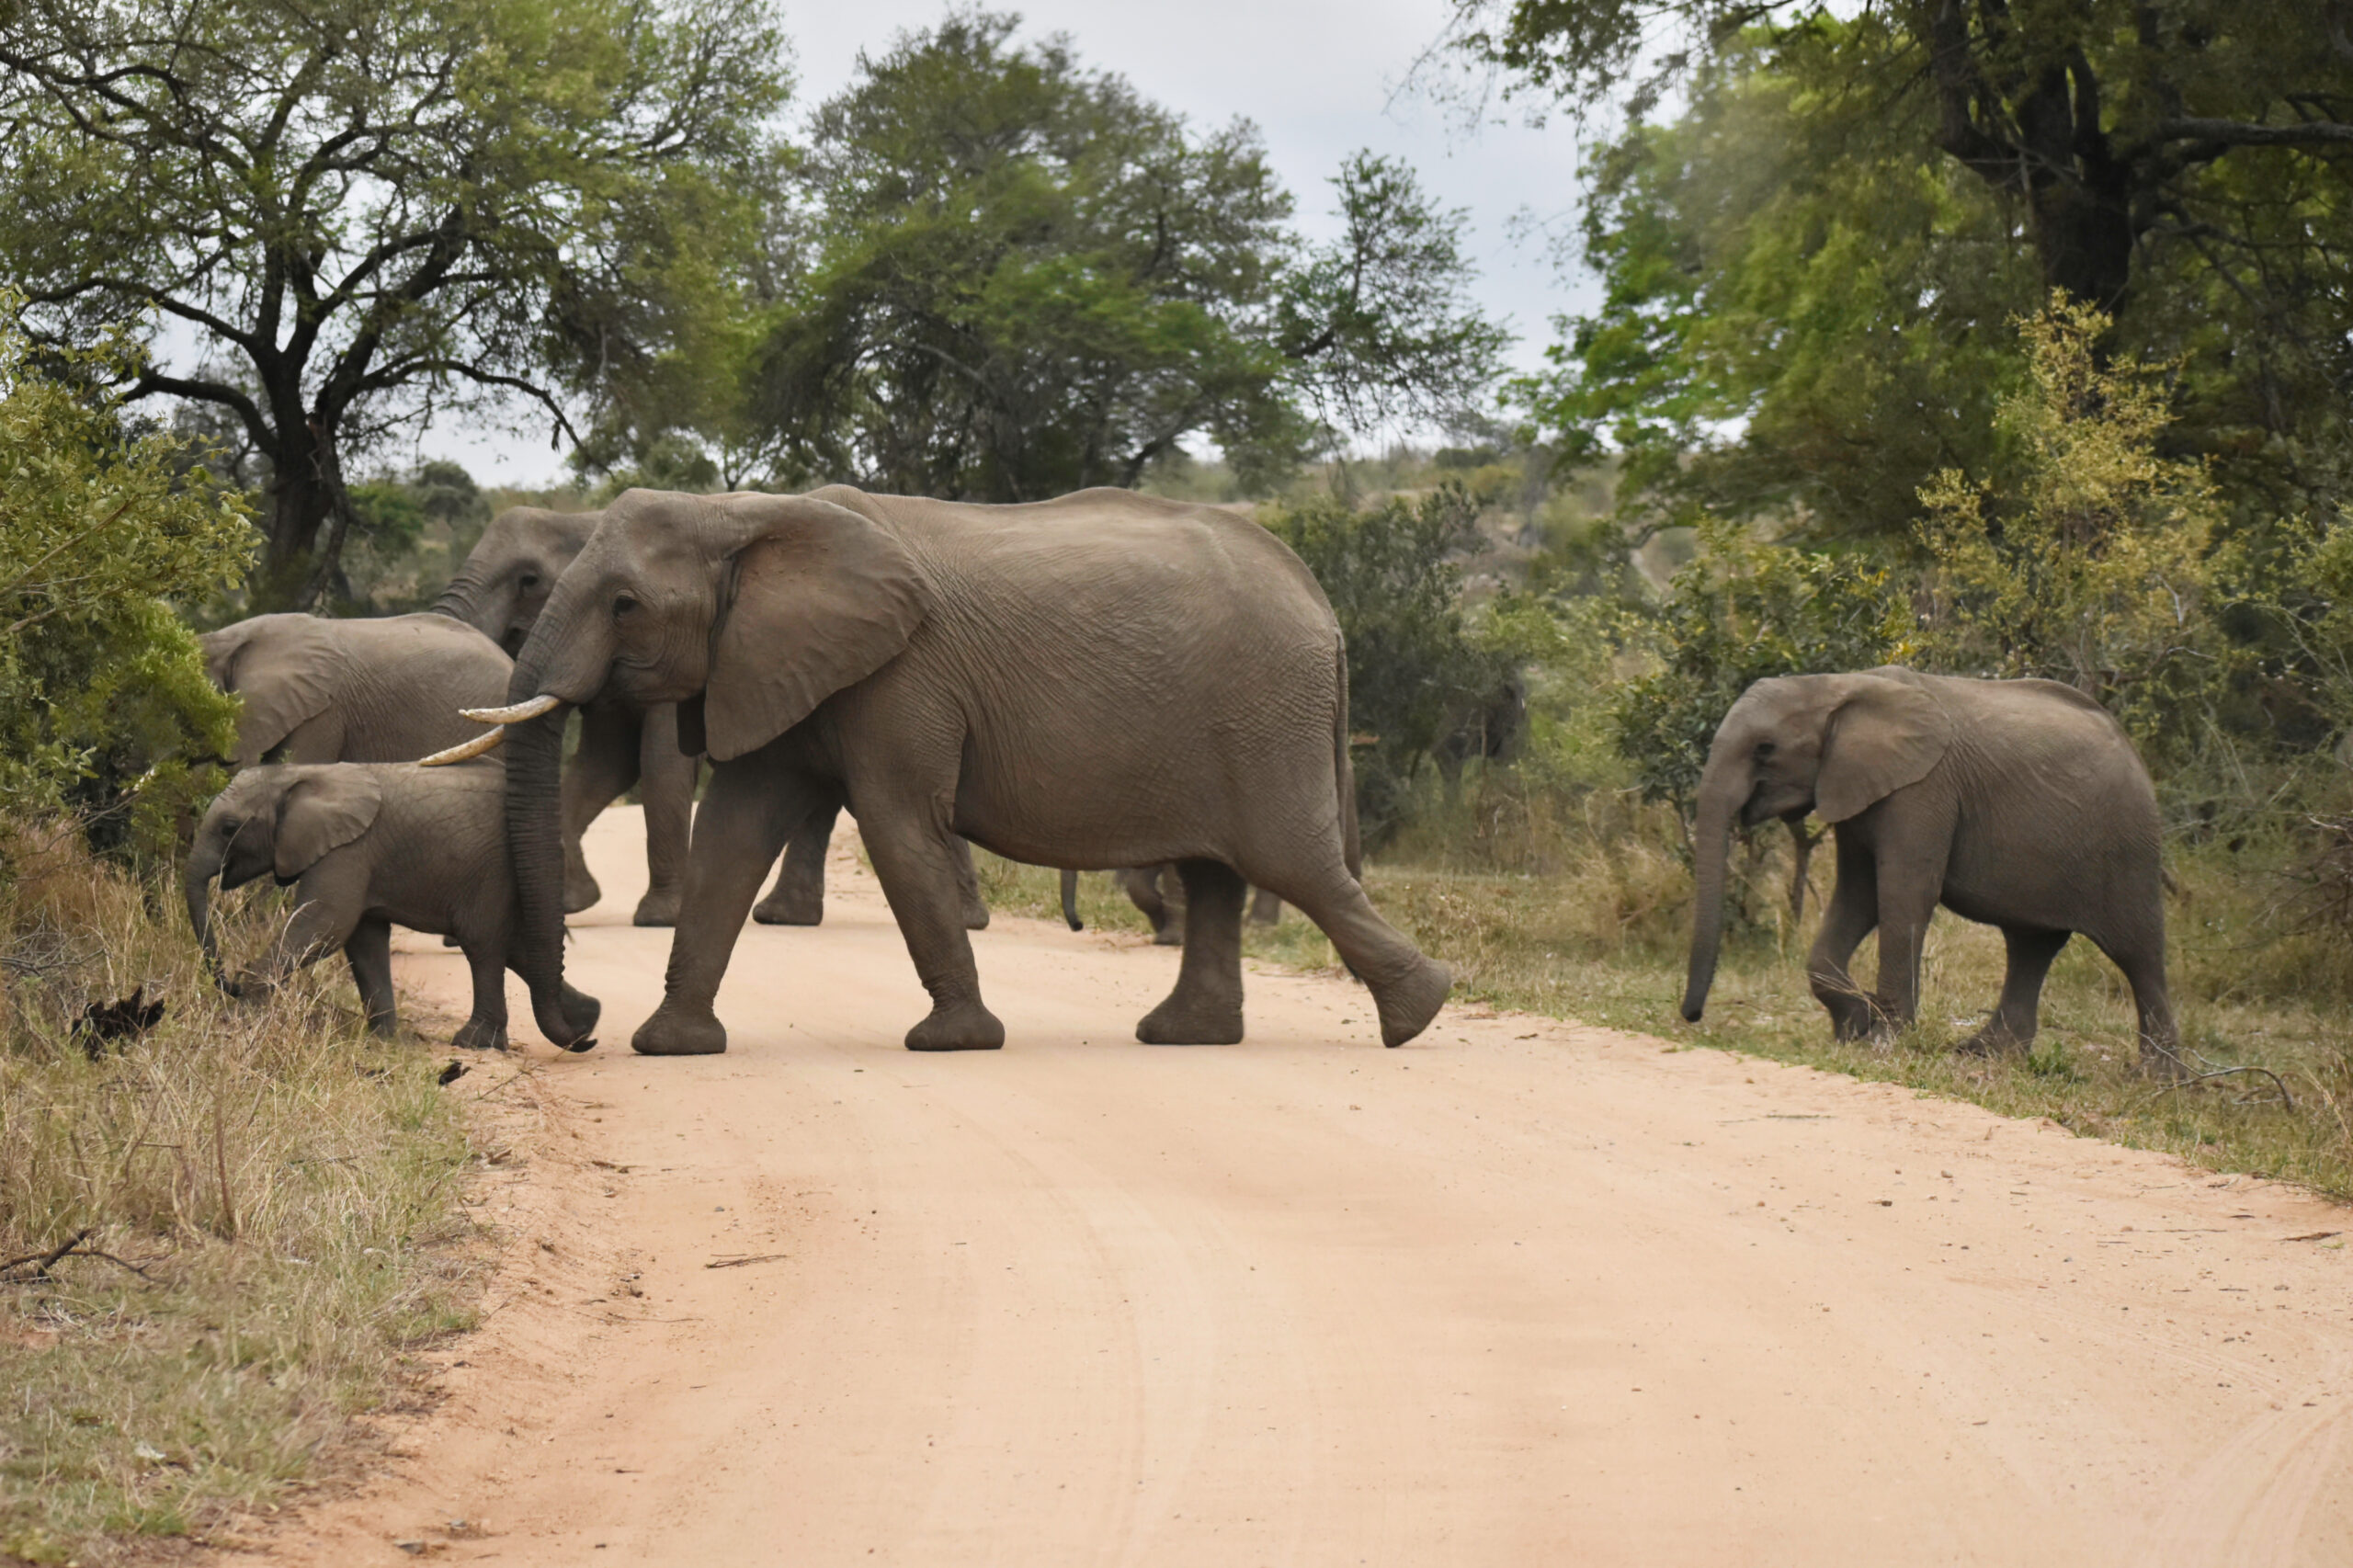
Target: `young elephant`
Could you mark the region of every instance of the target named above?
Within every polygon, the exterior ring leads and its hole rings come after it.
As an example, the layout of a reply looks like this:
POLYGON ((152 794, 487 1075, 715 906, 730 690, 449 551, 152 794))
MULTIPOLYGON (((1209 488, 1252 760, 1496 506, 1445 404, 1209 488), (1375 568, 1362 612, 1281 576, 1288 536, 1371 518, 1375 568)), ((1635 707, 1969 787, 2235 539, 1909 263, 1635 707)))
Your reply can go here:
MULTIPOLYGON (((270 984, 339 947, 348 960, 373 1032, 390 1036, 398 1023, 390 967, 390 925, 452 937, 470 960, 474 993, 472 1015, 454 1038, 460 1047, 504 1049, 507 1041, 505 975, 516 926, 516 903, 506 845, 503 767, 492 761, 429 771, 413 764, 256 767, 239 774, 212 803, 199 829, 183 881, 188 913, 212 973, 222 976, 209 906, 211 881, 230 891, 266 874, 297 888, 296 908, 269 953, 222 985, 234 996, 270 984)), ((573 1050, 586 1050, 599 1004, 565 985, 563 1006, 577 1029, 573 1050)))
POLYGON ((1928 676, 1890 665, 1865 673, 1760 679, 1734 704, 1715 735, 1698 796, 1698 904, 1683 1017, 1699 1019, 1717 961, 1730 829, 1814 812, 1834 826, 1837 881, 1808 962, 1812 987, 1844 1040, 1911 1023, 1916 1013, 1922 937, 1938 903, 1965 918, 2002 928, 2008 969, 1995 1013, 1963 1050, 2022 1049, 2037 1033, 2040 993, 2050 966, 2075 932, 2088 936, 2120 969, 2135 994, 2143 1066, 2177 1066, 2177 1039, 2165 985, 2158 810, 2150 779, 2120 724, 2095 701, 2067 686, 2039 680, 1983 680, 1928 676), (1875 926, 1880 934, 1876 993, 1864 994, 1847 972, 1849 957, 1875 926))

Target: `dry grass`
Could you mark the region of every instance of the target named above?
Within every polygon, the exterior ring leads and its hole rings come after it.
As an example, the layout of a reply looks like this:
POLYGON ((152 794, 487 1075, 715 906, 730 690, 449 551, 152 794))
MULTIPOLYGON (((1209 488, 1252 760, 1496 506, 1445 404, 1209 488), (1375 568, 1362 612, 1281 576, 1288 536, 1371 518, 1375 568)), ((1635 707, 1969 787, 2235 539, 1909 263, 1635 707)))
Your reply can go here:
MULTIPOLYGON (((85 1247, 40 1274, 22 1264, 0 1286, 0 1551, 38 1562, 105 1562, 124 1556, 136 1538, 203 1533, 243 1510, 273 1506, 332 1449, 354 1413, 386 1396, 406 1349, 466 1324, 469 1279, 451 1250, 461 1178, 472 1158, 464 1129, 423 1052, 367 1040, 340 961, 329 960, 267 1003, 232 1003, 199 982, 193 943, 164 890, 89 863, 70 835, 10 834, 0 906, 6 994, 0 1005, 0 1258, 43 1252, 86 1230, 85 1247), (142 984, 169 1010, 151 1034, 92 1059, 70 1030, 85 1002, 111 1000, 142 984)), ((267 893, 228 912, 232 953, 258 941, 282 900, 267 893)))
MULTIPOLYGON (((2132 1003, 2120 974, 2086 941, 2070 944, 2045 989, 2042 1032, 2030 1053, 1990 1061, 1954 1054, 1950 1046, 1978 1028, 1998 994, 2005 954, 1998 933, 1940 912, 1926 946, 1922 1022, 1889 1042, 1837 1044, 1807 986, 1802 964, 1831 874, 1827 852, 1815 857, 1804 919, 1790 917, 1788 843, 1776 830, 1739 861, 1735 904, 1746 915, 1729 942, 1702 1026, 1678 1018, 1692 892, 1669 818, 1598 798, 1586 815, 1508 847, 1544 870, 1509 873, 1444 862, 1482 858, 1463 823, 1443 824, 1400 846, 1367 879, 1384 915, 1457 971, 1459 998, 1652 1033, 1683 1045, 1731 1050, 1897 1083, 2023 1117, 2045 1116, 2080 1133, 2179 1154, 2207 1167, 2291 1180, 2353 1200, 2353 942, 2301 910, 2298 848, 2283 842, 2184 845, 2170 858, 2181 888, 2171 900, 2172 984, 2187 1046, 2208 1064, 2269 1068, 2289 1089, 2294 1106, 2283 1105, 2269 1077, 2243 1074, 2182 1088, 2160 1085, 2138 1072, 2132 1003)), ((1252 955, 1310 969, 1337 967, 1323 936, 1292 912, 1277 930, 1248 929, 1252 955)), ((1053 873, 994 863, 984 887, 998 906, 1051 917, 1056 912, 1053 873)), ((1085 879, 1082 911, 1090 923, 1143 931, 1146 925, 1104 877, 1085 879)), ((1855 967, 1869 975, 1869 943, 1855 967)))

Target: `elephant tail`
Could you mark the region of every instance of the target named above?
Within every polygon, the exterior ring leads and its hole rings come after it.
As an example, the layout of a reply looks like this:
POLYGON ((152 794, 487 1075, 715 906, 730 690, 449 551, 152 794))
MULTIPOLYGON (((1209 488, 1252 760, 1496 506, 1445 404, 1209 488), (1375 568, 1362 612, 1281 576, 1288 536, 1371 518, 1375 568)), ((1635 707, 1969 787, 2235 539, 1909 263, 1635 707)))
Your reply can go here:
POLYGON ((1348 678, 1344 633, 1336 633, 1335 650, 1336 698, 1334 720, 1334 739, 1336 796, 1343 840, 1344 861, 1351 876, 1361 881, 1363 867, 1356 790, 1350 752, 1350 710, 1348 678))
POLYGON ((1060 873, 1060 890, 1063 913, 1069 928, 1074 931, 1084 930, 1084 924, 1077 911, 1076 896, 1077 892, 1078 871, 1064 867, 1060 873))

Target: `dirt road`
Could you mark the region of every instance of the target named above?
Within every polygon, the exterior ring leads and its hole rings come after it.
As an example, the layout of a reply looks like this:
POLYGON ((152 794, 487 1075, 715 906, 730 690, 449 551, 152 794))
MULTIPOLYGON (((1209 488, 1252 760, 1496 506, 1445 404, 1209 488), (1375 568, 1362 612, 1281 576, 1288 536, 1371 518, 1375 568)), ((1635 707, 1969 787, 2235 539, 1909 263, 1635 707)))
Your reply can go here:
MULTIPOLYGON (((1253 974, 1245 1045, 1191 1050, 1141 1047, 1130 1030, 1174 977, 1173 951, 1006 918, 976 939, 987 997, 1010 1031, 1003 1052, 921 1058, 898 1044, 925 1002, 876 890, 838 855, 824 928, 746 931, 720 1003, 733 1048, 709 1060, 636 1059, 625 1042, 658 998, 669 935, 626 926, 642 876, 635 814, 613 811, 590 841, 607 901, 581 921, 570 972, 606 1004, 602 1047, 577 1059, 529 1045, 533 1071, 502 1089, 539 1107, 522 1176, 489 1200, 511 1243, 485 1328, 452 1351, 443 1407, 398 1435, 390 1472, 275 1540, 273 1560, 335 1565, 403 1560, 392 1542, 449 1561, 531 1564, 2343 1564, 2353 1562, 2353 1278, 2343 1244, 2353 1216, 2304 1196, 1898 1091, 1597 1029, 1453 1008, 1415 1046, 1382 1051, 1363 992, 1337 979, 1253 974)), ((458 956, 412 938, 399 963, 413 994, 463 996, 458 956)))

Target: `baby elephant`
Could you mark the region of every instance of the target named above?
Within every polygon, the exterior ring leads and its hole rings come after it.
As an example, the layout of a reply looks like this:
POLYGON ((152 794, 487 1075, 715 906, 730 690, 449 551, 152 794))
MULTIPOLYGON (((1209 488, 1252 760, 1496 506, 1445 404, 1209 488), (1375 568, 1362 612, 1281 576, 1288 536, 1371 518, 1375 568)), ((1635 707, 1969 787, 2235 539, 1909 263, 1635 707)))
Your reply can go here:
POLYGON ((1981 1052, 2025 1048, 2037 1032, 2040 991, 2052 961, 2075 932, 2091 938, 2120 968, 2136 997, 2143 1065, 2164 1072, 2179 1068, 2177 1037, 2166 991, 2159 812, 2151 781, 2124 731, 2099 704, 2070 687, 2036 679, 1986 680, 1931 676, 1889 665, 1863 673, 1767 678, 1752 685, 1727 714, 1715 736, 1698 794, 1696 923, 1683 1017, 1700 1017, 1718 957, 1729 833, 1734 827, 1814 813, 1832 825, 1836 849, 1836 883, 1808 963, 1813 991, 1830 1014, 1837 1039, 1853 1040, 1913 1022, 1917 1004, 1922 938, 1937 906, 2003 930, 2008 970, 1992 1018, 1963 1048, 1981 1052), (1849 956, 1875 927, 1880 935, 1877 986, 1865 994, 1847 973, 1849 956))
MULTIPOLYGON (((373 1032, 390 1036, 397 1022, 389 947, 391 925, 451 937, 469 960, 473 985, 472 1014, 454 1037, 460 1047, 505 1049, 507 1021, 505 979, 516 922, 516 903, 505 833, 504 767, 492 760, 427 770, 414 764, 340 764, 256 767, 241 772, 211 804, 197 834, 183 881, 189 915, 212 973, 222 975, 208 906, 213 880, 229 891, 267 874, 297 888, 296 908, 269 953, 222 985, 233 995, 273 983, 339 946, 348 960, 373 1032)), ((563 1002, 586 1050, 600 1004, 565 985, 563 1002)))

